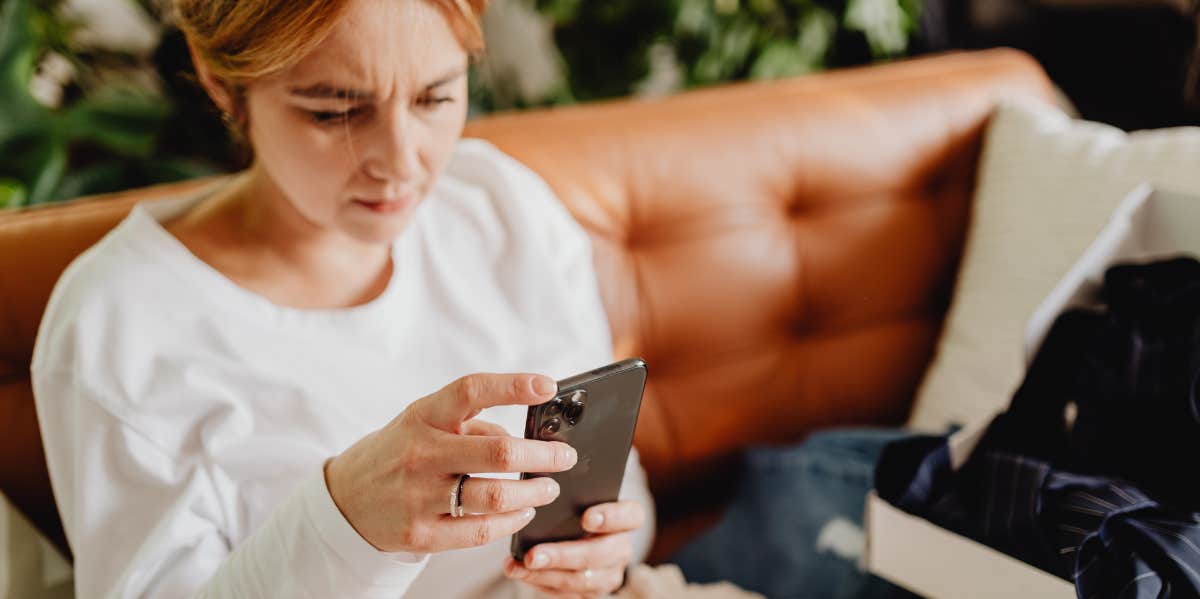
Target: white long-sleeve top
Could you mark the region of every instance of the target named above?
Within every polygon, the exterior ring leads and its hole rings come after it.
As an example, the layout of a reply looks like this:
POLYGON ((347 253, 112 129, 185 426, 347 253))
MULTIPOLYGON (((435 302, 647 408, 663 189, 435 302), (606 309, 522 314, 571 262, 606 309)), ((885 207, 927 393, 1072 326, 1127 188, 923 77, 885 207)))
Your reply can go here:
MULTIPOLYGON (((74 555, 78 597, 524 597, 534 592, 502 576, 507 538, 483 547, 424 556, 379 552, 357 534, 332 502, 322 474, 322 463, 399 414, 411 402, 471 372, 540 372, 559 379, 611 361, 611 343, 593 269, 589 239, 538 176, 485 141, 462 140, 446 170, 403 233, 392 243, 393 275, 383 294, 366 304, 348 309, 306 310, 281 307, 237 285, 193 255, 161 225, 202 199, 204 195, 139 206, 112 232, 72 263, 55 287, 38 335, 32 365, 35 397, 53 489, 74 555)), ((487 410, 479 417, 498 423, 515 436, 523 436, 525 408, 508 406, 487 410)), ((633 454, 621 495, 650 503, 645 478, 633 454)), ((646 554, 652 524, 635 536, 639 556, 646 554)))

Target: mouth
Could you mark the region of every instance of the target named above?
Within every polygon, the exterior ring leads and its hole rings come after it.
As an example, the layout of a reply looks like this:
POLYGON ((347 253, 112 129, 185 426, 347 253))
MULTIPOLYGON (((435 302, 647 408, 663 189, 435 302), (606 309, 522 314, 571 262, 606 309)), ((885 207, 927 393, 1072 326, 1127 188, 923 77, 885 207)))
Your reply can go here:
POLYGON ((354 204, 375 213, 380 214, 394 213, 402 211, 413 204, 416 200, 415 196, 409 196, 390 198, 355 198, 352 200, 354 204))

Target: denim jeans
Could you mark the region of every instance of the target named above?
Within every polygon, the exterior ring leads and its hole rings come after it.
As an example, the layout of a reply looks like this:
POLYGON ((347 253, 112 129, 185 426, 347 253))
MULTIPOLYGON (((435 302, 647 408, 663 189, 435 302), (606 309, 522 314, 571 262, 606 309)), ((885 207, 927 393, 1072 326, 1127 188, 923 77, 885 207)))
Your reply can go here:
POLYGON ((775 599, 909 598, 915 596, 859 569, 865 538, 862 522, 866 494, 872 487, 874 467, 884 444, 909 435, 904 431, 892 429, 844 429, 815 433, 796 447, 754 449, 746 453, 743 479, 731 506, 717 525, 685 546, 669 560, 679 565, 689 581, 702 582, 728 581, 775 599))

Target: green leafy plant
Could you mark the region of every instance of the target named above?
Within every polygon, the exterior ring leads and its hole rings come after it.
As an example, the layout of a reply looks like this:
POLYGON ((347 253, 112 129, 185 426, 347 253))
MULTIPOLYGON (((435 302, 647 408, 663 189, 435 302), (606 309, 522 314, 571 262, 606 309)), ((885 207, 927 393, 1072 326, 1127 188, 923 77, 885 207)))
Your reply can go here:
MULTIPOLYGON (((71 38, 78 25, 62 18, 62 0, 0 0, 0 208, 32 205, 84 195, 197 176, 244 166, 201 89, 183 77, 191 68, 181 33, 168 29, 153 56, 153 65, 145 64, 146 59, 77 46, 71 38), (72 76, 61 87, 59 100, 49 103, 36 92, 47 64, 69 65, 72 76), (148 85, 134 77, 112 77, 137 66, 157 84, 148 85)), ((531 3, 553 26, 554 40, 567 74, 561 85, 535 98, 522 97, 501 80, 471 77, 472 114, 625 96, 643 91, 649 75, 670 71, 673 77, 664 91, 742 79, 766 79, 798 75, 834 66, 860 64, 904 54, 917 22, 920 0, 513 0, 531 3)), ((145 14, 161 20, 156 1, 123 0, 136 3, 145 14)))
POLYGON ((919 17, 919 0, 536 0, 536 8, 555 23, 555 40, 568 69, 569 98, 579 101, 628 95, 651 73, 653 48, 668 48, 682 74, 681 87, 693 87, 740 79, 767 79, 798 75, 826 68, 885 59, 904 54, 919 17))
POLYGON ((155 156, 158 134, 170 111, 170 104, 161 96, 126 81, 111 81, 94 75, 88 64, 78 58, 68 39, 74 25, 59 17, 59 2, 24 0, 3 0, 0 4, 0 207, 31 205, 142 184, 179 179, 209 173, 213 170, 200 161, 155 156), (62 98, 59 107, 49 106, 32 92, 38 67, 51 54, 66 62, 81 75, 61 90, 62 98))

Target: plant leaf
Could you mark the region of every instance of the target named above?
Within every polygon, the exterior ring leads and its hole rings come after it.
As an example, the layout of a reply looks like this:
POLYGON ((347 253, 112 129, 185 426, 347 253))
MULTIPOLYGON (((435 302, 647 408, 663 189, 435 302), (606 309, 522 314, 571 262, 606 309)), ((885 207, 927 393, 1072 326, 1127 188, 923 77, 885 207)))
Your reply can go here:
POLYGON ((147 156, 153 151, 159 129, 169 114, 169 107, 165 100, 156 96, 128 88, 111 87, 96 92, 83 99, 66 114, 65 132, 72 140, 88 140, 93 141, 121 155, 142 157, 147 156))
POLYGON ((768 43, 751 66, 749 77, 753 79, 773 79, 800 75, 812 71, 812 66, 807 60, 796 44, 788 41, 775 40, 768 43))
POLYGON ((7 178, 0 178, 0 209, 15 208, 25 205, 27 198, 25 187, 21 182, 15 179, 7 178))
POLYGON ((849 0, 843 20, 845 27, 850 30, 861 31, 865 36, 876 58, 893 56, 903 53, 908 47, 908 34, 914 25, 914 20, 904 9, 898 0, 849 0))
POLYGON ((64 145, 49 140, 41 146, 37 159, 42 166, 33 178, 29 193, 29 205, 35 205, 45 203, 55 199, 55 192, 65 174, 68 160, 68 152, 64 145))
POLYGON ((53 201, 67 200, 86 195, 115 191, 129 186, 123 183, 127 170, 126 165, 120 160, 109 160, 100 163, 92 164, 82 168, 77 168, 65 173, 54 193, 53 201))
POLYGON ((48 110, 37 102, 30 93, 29 86, 34 70, 38 41, 34 33, 33 19, 30 0, 0 0, 0 140, 12 134, 19 128, 34 126, 39 122, 43 123, 49 118, 48 110))
POLYGON ((218 174, 220 170, 209 164, 196 160, 181 158, 152 159, 140 165, 140 169, 144 172, 149 183, 162 183, 208 176, 218 174))

